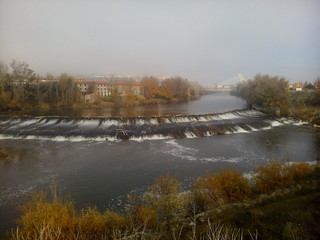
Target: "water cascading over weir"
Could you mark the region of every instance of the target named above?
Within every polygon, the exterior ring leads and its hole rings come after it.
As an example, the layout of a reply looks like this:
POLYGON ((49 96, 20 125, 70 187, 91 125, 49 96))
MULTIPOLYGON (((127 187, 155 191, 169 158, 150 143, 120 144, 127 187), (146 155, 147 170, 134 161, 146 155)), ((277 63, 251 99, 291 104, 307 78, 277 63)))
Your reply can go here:
POLYGON ((60 117, 32 117, 28 116, 16 117, 0 116, 0 138, 25 138, 38 139, 47 138, 55 140, 97 140, 101 141, 124 140, 137 140, 150 139, 173 138, 200 137, 241 132, 248 132, 271 127, 277 125, 278 121, 271 117, 266 115, 259 111, 251 109, 233 110, 232 111, 197 115, 181 115, 163 116, 141 117, 126 117, 128 118, 116 117, 105 118, 101 117, 88 118, 60 117))

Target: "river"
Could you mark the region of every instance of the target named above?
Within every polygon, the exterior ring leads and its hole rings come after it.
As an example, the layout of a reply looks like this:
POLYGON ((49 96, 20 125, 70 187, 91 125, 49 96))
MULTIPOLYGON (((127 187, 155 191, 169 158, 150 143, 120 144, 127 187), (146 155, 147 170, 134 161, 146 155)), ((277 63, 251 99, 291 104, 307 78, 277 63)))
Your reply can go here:
POLYGON ((247 109, 244 101, 233 96, 222 94, 212 94, 193 102, 168 105, 155 105, 124 108, 86 109, 82 110, 40 111, 13 113, 20 116, 0 116, 0 147, 5 149, 9 154, 14 155, 13 159, 0 161, 0 237, 14 225, 14 220, 21 214, 16 208, 30 199, 30 194, 37 190, 47 190, 53 181, 57 181, 76 203, 76 207, 96 206, 102 211, 108 209, 121 209, 128 193, 132 191, 144 191, 156 178, 169 172, 177 176, 186 188, 196 178, 208 170, 212 172, 229 168, 234 168, 245 174, 270 160, 298 162, 296 161, 314 161, 319 158, 319 148, 318 144, 319 130, 304 124, 286 119, 276 119, 254 110, 247 109))

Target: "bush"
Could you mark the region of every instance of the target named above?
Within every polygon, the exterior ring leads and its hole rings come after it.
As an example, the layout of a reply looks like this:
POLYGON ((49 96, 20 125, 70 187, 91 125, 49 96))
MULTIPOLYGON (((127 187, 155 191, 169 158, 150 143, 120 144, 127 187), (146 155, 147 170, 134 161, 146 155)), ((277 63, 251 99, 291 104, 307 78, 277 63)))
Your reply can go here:
POLYGON ((298 162, 300 163, 295 163, 290 166, 289 169, 289 174, 292 175, 293 179, 296 181, 302 179, 307 176, 311 175, 313 173, 314 169, 315 168, 308 163, 304 162, 298 162))
POLYGON ((63 203, 59 201, 55 200, 48 202, 46 199, 46 194, 42 193, 32 195, 32 201, 26 204, 21 207, 23 214, 19 221, 22 225, 21 234, 36 239, 42 234, 40 230, 44 228, 50 229, 54 232, 63 232, 66 236, 71 232, 74 225, 74 219, 75 213, 73 205, 71 202, 63 203))
POLYGON ((148 206, 141 206, 139 209, 137 217, 138 222, 137 220, 138 225, 136 226, 144 226, 147 228, 153 228, 157 226, 157 215, 156 211, 152 208, 148 206))
POLYGON ((256 174, 254 178, 255 184, 254 188, 257 192, 266 193, 289 184, 293 184, 293 178, 291 174, 289 174, 289 167, 284 164, 277 162, 272 162, 266 165, 262 166, 261 166, 256 169, 256 174))
POLYGON ((177 222, 185 217, 187 213, 187 205, 189 200, 187 196, 181 192, 181 188, 180 183, 176 178, 167 174, 166 176, 162 176, 157 179, 154 184, 150 186, 144 197, 148 207, 154 210, 157 214, 158 219, 163 226, 169 227, 173 227, 177 222))
POLYGON ((250 189, 248 179, 244 178, 242 174, 234 170, 225 170, 227 171, 220 172, 214 175, 208 173, 201 177, 194 185, 195 187, 193 191, 194 197, 198 202, 202 202, 207 205, 213 205, 221 203, 227 203, 240 201, 244 199, 250 195, 250 189))
POLYGON ((306 176, 310 175, 313 171, 313 167, 308 164, 303 162, 299 163, 295 163, 290 166, 286 164, 277 162, 272 162, 266 165, 261 166, 256 169, 256 174, 254 177, 255 185, 254 187, 257 192, 263 192, 261 193, 269 192, 274 190, 294 183, 298 180, 306 176))
POLYGON ((79 234, 85 239, 91 239, 95 236, 99 235, 100 236, 106 233, 107 226, 106 221, 106 217, 99 212, 96 208, 90 208, 89 206, 89 208, 82 210, 80 215, 78 217, 74 218, 74 222, 75 226, 74 228, 78 234, 79 234))

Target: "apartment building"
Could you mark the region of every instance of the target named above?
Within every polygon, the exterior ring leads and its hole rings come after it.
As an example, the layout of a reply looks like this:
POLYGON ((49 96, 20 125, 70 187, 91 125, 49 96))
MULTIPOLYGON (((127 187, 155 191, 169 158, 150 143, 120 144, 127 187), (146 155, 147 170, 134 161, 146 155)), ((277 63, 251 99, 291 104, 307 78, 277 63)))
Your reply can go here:
POLYGON ((111 96, 112 92, 116 92, 118 96, 125 96, 129 93, 137 96, 142 95, 143 95, 143 86, 141 83, 135 82, 120 82, 116 81, 112 82, 102 81, 77 81, 77 85, 82 93, 86 94, 87 93, 95 94, 104 97, 111 96))

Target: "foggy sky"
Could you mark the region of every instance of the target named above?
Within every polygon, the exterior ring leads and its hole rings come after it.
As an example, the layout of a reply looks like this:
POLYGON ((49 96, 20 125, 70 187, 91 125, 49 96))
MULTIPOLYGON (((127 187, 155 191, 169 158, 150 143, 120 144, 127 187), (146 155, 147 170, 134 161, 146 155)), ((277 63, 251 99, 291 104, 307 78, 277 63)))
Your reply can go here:
POLYGON ((292 81, 314 81, 320 74, 320 1, 316 0, 267 0, 263 1, 249 0, 234 1, 194 0, 90 0, 0 0, 0 60, 8 63, 13 59, 27 62, 37 73, 44 74, 48 72, 59 74, 65 72, 71 74, 128 74, 170 76, 180 76, 206 84, 220 82, 241 73, 245 78, 251 78, 258 73, 283 76, 292 81))

